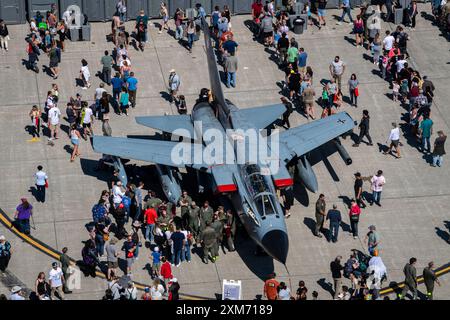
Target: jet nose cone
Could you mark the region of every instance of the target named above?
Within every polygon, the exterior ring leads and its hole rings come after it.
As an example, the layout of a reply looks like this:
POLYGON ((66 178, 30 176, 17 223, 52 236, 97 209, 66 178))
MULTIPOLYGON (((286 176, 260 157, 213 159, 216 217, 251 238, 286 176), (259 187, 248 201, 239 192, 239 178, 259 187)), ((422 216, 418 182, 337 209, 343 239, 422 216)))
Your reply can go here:
POLYGON ((283 264, 287 263, 286 262, 289 246, 288 236, 285 231, 279 230, 272 230, 265 234, 262 239, 261 243, 264 250, 271 256, 283 264))

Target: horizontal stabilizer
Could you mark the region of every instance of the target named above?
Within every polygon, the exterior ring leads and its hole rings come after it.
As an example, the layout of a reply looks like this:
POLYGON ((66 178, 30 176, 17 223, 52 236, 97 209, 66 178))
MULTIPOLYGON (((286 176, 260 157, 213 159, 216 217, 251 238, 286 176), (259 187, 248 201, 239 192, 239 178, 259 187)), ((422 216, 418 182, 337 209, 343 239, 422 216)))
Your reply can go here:
POLYGON ((136 122, 141 125, 151 128, 163 131, 163 132, 175 134, 175 135, 192 139, 196 139, 194 127, 190 115, 167 115, 165 116, 150 116, 136 117, 136 122))
POLYGON ((255 127, 259 129, 263 129, 267 127, 277 120, 286 110, 285 104, 274 104, 276 105, 271 105, 259 107, 251 108, 241 109, 237 111, 241 116, 246 118, 250 122, 255 125, 255 127))

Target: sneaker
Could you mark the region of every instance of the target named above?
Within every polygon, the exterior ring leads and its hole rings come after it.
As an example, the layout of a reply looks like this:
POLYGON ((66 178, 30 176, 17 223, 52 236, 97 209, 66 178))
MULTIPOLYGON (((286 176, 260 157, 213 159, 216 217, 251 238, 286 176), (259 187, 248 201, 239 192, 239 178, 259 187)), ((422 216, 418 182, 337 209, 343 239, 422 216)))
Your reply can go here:
POLYGON ((353 236, 354 239, 358 239, 358 237, 357 236, 353 236))
POLYGON ((335 23, 337 24, 335 25, 341 25, 343 23, 339 21, 335 23))
POLYGON ((359 144, 353 144, 352 147, 359 147, 359 144))
POLYGON ((177 264, 176 266, 177 268, 180 267, 180 264, 177 264))
POLYGON ((89 88, 86 87, 82 87, 82 90, 87 90, 89 88))

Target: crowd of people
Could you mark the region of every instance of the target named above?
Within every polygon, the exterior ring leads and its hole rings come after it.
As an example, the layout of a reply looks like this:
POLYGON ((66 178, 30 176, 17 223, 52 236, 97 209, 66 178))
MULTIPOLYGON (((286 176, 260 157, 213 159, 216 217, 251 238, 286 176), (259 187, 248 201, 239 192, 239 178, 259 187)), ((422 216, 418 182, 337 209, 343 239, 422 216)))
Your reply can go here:
MULTIPOLYGON (((146 193, 143 180, 123 185, 119 178, 119 172, 115 170, 108 185, 92 208, 92 220, 86 224, 87 238, 81 253, 82 260, 79 266, 86 276, 96 276, 99 269, 109 282, 103 300, 148 300, 179 300, 180 285, 171 270, 190 262, 192 253, 197 253, 204 263, 216 262, 220 252, 234 251, 234 240, 238 222, 232 211, 219 206, 214 210, 206 200, 200 207, 185 190, 176 204, 165 201, 150 190, 146 193), (132 280, 135 262, 141 256, 150 257, 152 285, 139 297, 137 289, 132 280), (126 261, 126 270, 120 275, 119 260, 126 261)), ((253 30, 265 46, 274 50, 279 67, 285 71, 282 102, 288 107, 282 121, 290 127, 289 115, 295 109, 300 110, 306 118, 316 119, 317 113, 322 118, 332 115, 343 107, 346 100, 349 106, 358 107, 359 81, 356 74, 346 74, 347 65, 338 55, 329 64, 330 79, 321 82, 322 92, 317 95, 313 87, 314 73, 308 62, 308 53, 289 32, 289 14, 293 8, 293 1, 283 1, 285 11, 275 7, 274 1, 256 1, 252 4, 253 30), (315 110, 317 96, 322 112, 315 110), (349 99, 342 92, 346 82, 349 99)), ((68 136, 72 144, 71 163, 81 154, 80 141, 94 134, 94 121, 101 120, 103 135, 110 136, 112 132, 109 124, 111 109, 115 114, 128 116, 129 109, 137 106, 138 82, 131 59, 130 44, 143 51, 148 40, 149 17, 141 10, 131 33, 126 30, 125 22, 129 19, 125 1, 118 1, 108 37, 114 46, 112 52, 106 50, 101 60, 102 69, 98 74, 103 83, 96 88, 92 105, 79 92, 66 104, 66 114, 69 125, 68 136)), ((431 151, 431 139, 433 132, 431 110, 435 89, 433 83, 410 66, 407 45, 409 37, 401 26, 381 39, 381 30, 368 28, 368 7, 363 6, 353 21, 349 0, 344 0, 342 16, 337 23, 342 23, 346 14, 352 23, 356 46, 370 51, 374 65, 379 67, 380 75, 392 86, 392 100, 401 102, 408 112, 410 133, 419 140, 419 150, 432 155, 431 166, 442 166, 446 135, 440 130, 431 151)), ((380 235, 372 224, 366 236, 367 254, 353 249, 348 260, 342 265, 343 258, 339 255, 330 265, 333 282, 334 300, 363 299, 380 299, 379 291, 387 277, 387 270, 381 258, 380 235), (342 277, 349 279, 350 286, 343 285, 342 277)), ((70 13, 63 13, 63 20, 57 21, 56 7, 44 15, 39 12, 30 21, 30 34, 27 38, 28 68, 38 72, 39 55, 47 54, 49 58, 48 74, 56 81, 61 71, 59 65, 66 48, 64 42, 69 36, 70 13)), ((232 31, 230 9, 215 6, 210 18, 212 35, 215 41, 219 61, 225 72, 224 82, 228 88, 236 86, 238 44, 232 31)), ((73 273, 74 264, 67 254, 69 248, 63 248, 60 262, 53 262, 49 273, 39 272, 31 299, 64 299, 71 291, 67 284, 73 273)), ((31 123, 29 129, 34 141, 39 141, 42 129, 48 137, 49 144, 53 146, 60 137, 59 130, 62 115, 59 105, 59 89, 57 84, 53 84, 48 92, 43 111, 35 104, 29 113, 31 123)), ((350 233, 355 239, 359 238, 358 223, 366 201, 381 206, 381 193, 386 182, 381 169, 372 177, 363 177, 360 172, 355 173, 354 198, 349 201, 350 233), (363 181, 370 181, 372 196, 364 198, 363 181)), ((316 236, 336 243, 343 218, 336 204, 326 211, 325 195, 321 194, 315 206, 316 224, 313 231, 316 236), (324 229, 325 221, 329 221, 329 230, 324 229)), ((198 3, 196 17, 190 17, 178 7, 173 15, 175 36, 191 53, 200 31, 200 20, 206 17, 205 9, 198 3)), ((274 273, 265 283, 263 296, 270 300, 306 300, 308 291, 304 281, 300 281, 294 298, 287 283, 277 281, 274 273)), ((30 234, 33 227, 33 206, 23 197, 14 214, 16 228, 25 234, 30 234)), ((175 69, 171 69, 168 82, 171 103, 175 102, 180 113, 187 113, 184 95, 179 95, 181 80, 175 69)), ((405 268, 405 288, 399 297, 403 299, 409 289, 417 297, 416 258, 412 258, 405 268)), ((313 18, 311 4, 305 4, 302 13, 307 14, 309 25, 326 26, 325 11, 326 1, 318 0, 317 20, 313 18)), ((49 180, 41 165, 35 175, 37 201, 44 202, 49 180)), ((364 137, 373 145, 369 130, 369 110, 363 110, 359 125, 360 133, 353 146, 358 147, 364 137)), ((390 146, 384 149, 385 154, 394 152, 400 158, 400 129, 396 122, 389 135, 390 146)), ((0 270, 6 270, 13 251, 4 236, 0 236, 0 270)), ((88 61, 82 58, 79 79, 80 88, 87 91, 91 86, 91 74, 88 61)), ((432 299, 434 283, 439 283, 433 270, 434 265, 431 261, 423 272, 426 282, 428 298, 432 299)), ((171 31, 169 12, 165 3, 161 3, 160 10, 161 23, 159 33, 163 30, 171 31)), ((8 51, 9 32, 4 22, 0 20, 0 43, 3 50, 8 51)), ((11 290, 11 300, 24 300, 23 289, 17 286, 11 290)), ((414 29, 417 6, 413 1, 409 15, 408 26, 414 29)), ((288 204, 285 200, 286 217, 290 216, 288 204)), ((317 301, 318 293, 313 290, 311 297, 317 301)), ((389 9, 386 19, 391 17, 389 9)))

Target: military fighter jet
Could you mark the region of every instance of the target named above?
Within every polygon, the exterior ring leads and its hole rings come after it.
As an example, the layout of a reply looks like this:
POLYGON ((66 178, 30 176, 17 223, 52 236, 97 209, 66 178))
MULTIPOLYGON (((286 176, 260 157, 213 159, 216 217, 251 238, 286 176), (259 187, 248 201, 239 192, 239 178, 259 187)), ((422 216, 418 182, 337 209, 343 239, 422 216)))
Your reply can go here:
MULTIPOLYGON (((244 109, 239 109, 224 97, 208 25, 203 18, 202 23, 213 102, 198 102, 194 107, 191 115, 179 115, 140 117, 135 118, 138 124, 178 136, 188 138, 181 141, 164 141, 111 137, 93 136, 93 148, 97 152, 123 158, 149 162, 157 164, 165 192, 180 193, 180 187, 173 173, 176 168, 192 168, 209 176, 213 182, 213 190, 219 194, 227 195, 251 238, 269 255, 285 265, 289 246, 287 230, 282 207, 277 199, 276 190, 292 186, 294 181, 286 165, 295 165, 304 185, 313 192, 317 191, 317 180, 306 155, 313 150, 351 130, 354 126, 354 122, 350 115, 344 112, 281 132, 277 137, 278 144, 277 151, 267 157, 279 164, 275 171, 269 166, 267 160, 257 156, 256 160, 238 164, 237 158, 241 155, 235 142, 245 140, 244 146, 250 148, 252 144, 236 133, 236 129, 257 132, 259 143, 263 141, 269 150, 274 149, 271 136, 262 136, 261 130, 274 123, 287 109, 283 104, 244 109), (201 153, 210 147, 214 142, 204 134, 209 128, 223 133, 225 144, 233 147, 215 151, 233 161, 204 162, 194 161, 192 157, 181 162, 174 159, 174 150, 184 149, 192 152, 195 158, 196 151, 201 153)), ((345 151, 339 143, 339 151, 345 151)))

